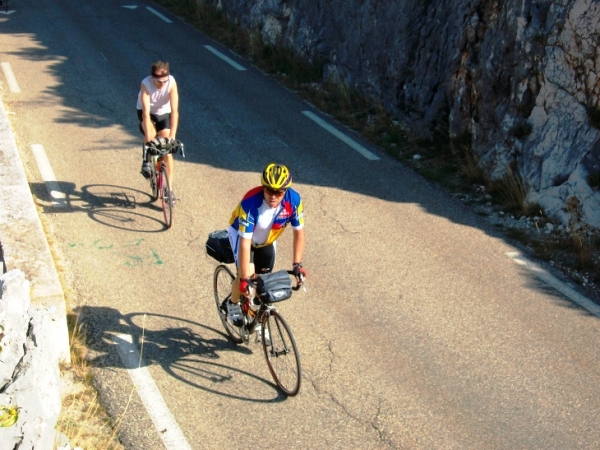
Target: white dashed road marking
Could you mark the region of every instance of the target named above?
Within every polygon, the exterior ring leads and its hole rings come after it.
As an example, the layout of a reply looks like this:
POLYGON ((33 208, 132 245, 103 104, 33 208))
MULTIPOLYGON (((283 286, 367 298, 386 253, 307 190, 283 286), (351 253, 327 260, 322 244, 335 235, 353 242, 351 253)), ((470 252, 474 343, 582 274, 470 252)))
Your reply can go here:
POLYGON ((123 334, 117 336, 113 336, 112 339, 117 348, 122 361, 129 374, 138 394, 153 422, 167 450, 191 450, 190 446, 167 406, 152 377, 146 367, 142 367, 142 359, 136 347, 132 342, 132 336, 123 334))
POLYGON ((146 9, 167 23, 172 23, 172 21, 162 14, 154 9, 154 8, 148 6, 146 9))
POLYGON ((316 115, 309 111, 301 111, 304 115, 319 125, 355 150, 366 158, 370 160, 380 160, 380 158, 349 137, 332 126, 316 115))
POLYGON ((19 93, 20 89, 15 77, 12 71, 10 64, 8 62, 4 62, 0 64, 7 80, 10 91, 15 93, 19 93))
POLYGON ((211 46, 209 45, 205 45, 204 47, 209 51, 238 70, 243 71, 248 70, 242 66, 231 59, 211 46))
POLYGON ((60 207, 66 207, 67 205, 65 194, 61 190, 60 186, 57 181, 43 146, 40 144, 32 144, 31 148, 37 163, 41 175, 47 190, 52 200, 53 205, 60 207))
POLYGON ((566 285, 539 266, 523 257, 521 253, 517 252, 510 252, 506 254, 517 263, 525 267, 540 279, 552 287, 595 316, 600 317, 600 306, 585 297, 566 285))

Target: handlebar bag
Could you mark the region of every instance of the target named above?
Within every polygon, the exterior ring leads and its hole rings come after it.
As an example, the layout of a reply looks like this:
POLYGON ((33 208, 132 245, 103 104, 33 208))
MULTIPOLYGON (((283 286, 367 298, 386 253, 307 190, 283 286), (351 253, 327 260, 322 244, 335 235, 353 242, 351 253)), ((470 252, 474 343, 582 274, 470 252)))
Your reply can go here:
POLYGON ((234 256, 228 236, 227 230, 217 230, 209 233, 206 245, 206 250, 207 254, 219 262, 229 264, 234 262, 234 256))
POLYGON ((286 270, 282 270, 268 274, 259 274, 258 276, 257 289, 261 297, 265 302, 270 303, 280 302, 289 298, 292 296, 292 285, 290 277, 286 270))

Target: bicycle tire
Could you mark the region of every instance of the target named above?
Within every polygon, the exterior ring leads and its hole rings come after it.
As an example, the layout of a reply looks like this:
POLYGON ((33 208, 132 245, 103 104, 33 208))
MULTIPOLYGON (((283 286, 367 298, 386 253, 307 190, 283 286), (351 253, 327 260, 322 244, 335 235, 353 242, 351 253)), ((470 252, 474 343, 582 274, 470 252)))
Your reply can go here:
POLYGON ((222 323, 229 337, 234 343, 239 344, 243 342, 242 333, 241 328, 235 326, 228 321, 228 315, 225 303, 229 298, 231 294, 231 289, 232 283, 235 277, 231 271, 227 266, 221 264, 216 267, 213 278, 214 295, 217 308, 217 312, 222 323))
POLYGON ((156 165, 154 159, 150 156, 151 170, 151 175, 149 179, 151 192, 151 199, 153 203, 157 200, 159 196, 158 175, 156 169, 156 165))
POLYGON ((282 392, 288 396, 294 396, 299 392, 302 373, 299 354, 294 337, 287 323, 279 313, 275 310, 271 310, 269 314, 265 315, 262 326, 261 337, 262 346, 268 367, 275 382, 282 392), (267 329, 269 334, 269 341, 268 343, 266 337, 267 329))
POLYGON ((160 168, 160 172, 159 176, 161 180, 158 184, 159 184, 161 202, 163 213, 165 225, 167 229, 171 228, 172 224, 173 214, 173 198, 171 190, 170 185, 169 179, 166 170, 166 165, 163 163, 161 163, 160 168))

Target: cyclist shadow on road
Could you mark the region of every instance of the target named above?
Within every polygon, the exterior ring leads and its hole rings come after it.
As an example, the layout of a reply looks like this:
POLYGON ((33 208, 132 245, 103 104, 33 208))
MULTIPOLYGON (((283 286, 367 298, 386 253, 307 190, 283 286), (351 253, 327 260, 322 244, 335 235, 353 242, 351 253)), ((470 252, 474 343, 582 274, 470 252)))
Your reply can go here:
POLYGON ((87 347, 90 351, 89 363, 94 367, 103 368, 117 367, 130 370, 159 364, 165 373, 185 384, 218 395, 253 402, 279 402, 286 399, 271 380, 262 355, 255 355, 251 358, 253 352, 250 347, 234 345, 222 331, 194 321, 176 317, 142 312, 123 315, 115 308, 83 306, 75 309, 68 322, 84 332, 87 337, 87 347), (132 359, 125 355, 142 355, 132 359), (241 354, 243 362, 239 363, 241 354))
POLYGON ((85 213, 93 220, 109 227, 138 232, 160 232, 165 230, 162 214, 162 210, 159 204, 153 202, 149 194, 139 190, 122 186, 102 184, 92 184, 83 186, 79 191, 73 182, 59 182, 60 190, 64 197, 53 198, 48 191, 45 183, 32 183, 32 191, 36 197, 43 202, 42 206, 45 213, 52 213, 56 214, 81 212, 85 213))

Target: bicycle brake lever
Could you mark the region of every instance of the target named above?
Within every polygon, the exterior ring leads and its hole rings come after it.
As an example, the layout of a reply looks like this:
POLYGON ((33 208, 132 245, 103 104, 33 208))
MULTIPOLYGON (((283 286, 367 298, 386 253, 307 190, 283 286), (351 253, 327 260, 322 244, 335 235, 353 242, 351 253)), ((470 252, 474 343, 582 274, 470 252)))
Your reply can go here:
POLYGON ((300 277, 302 284, 302 288, 305 294, 307 292, 306 288, 306 284, 304 280, 304 276, 302 275, 300 275, 300 277))

